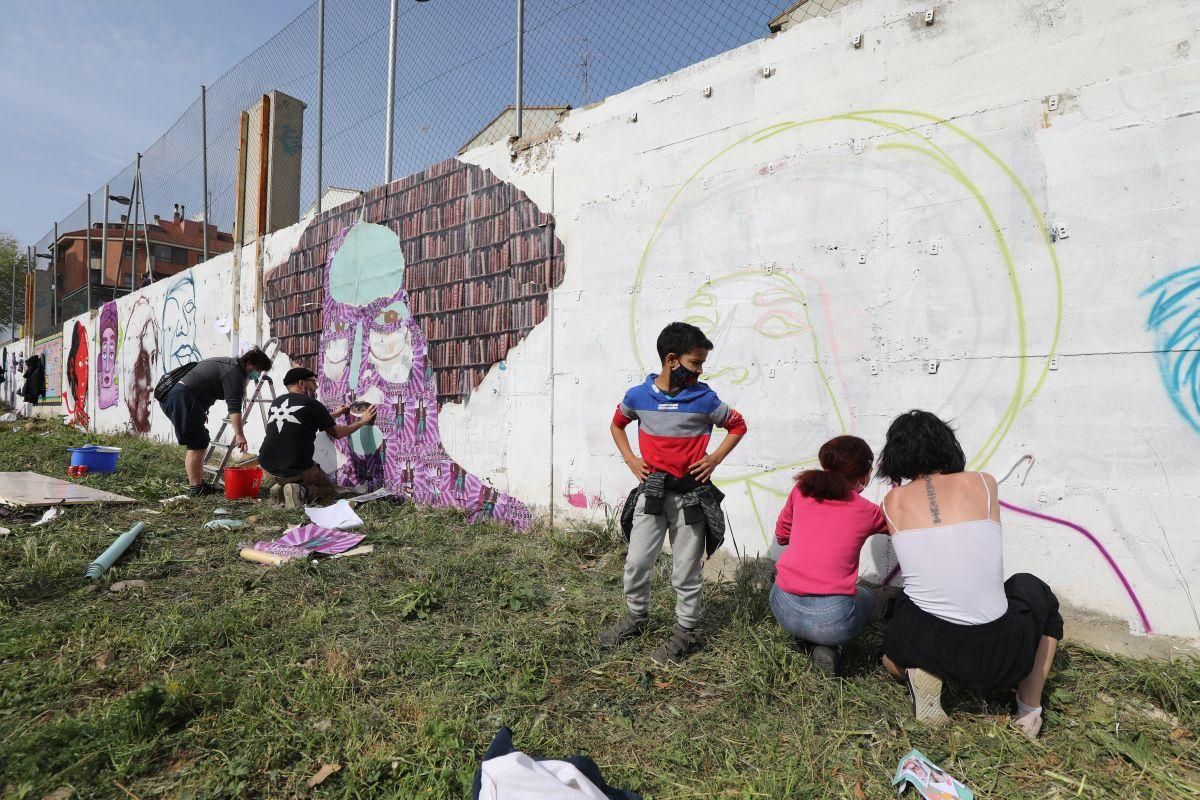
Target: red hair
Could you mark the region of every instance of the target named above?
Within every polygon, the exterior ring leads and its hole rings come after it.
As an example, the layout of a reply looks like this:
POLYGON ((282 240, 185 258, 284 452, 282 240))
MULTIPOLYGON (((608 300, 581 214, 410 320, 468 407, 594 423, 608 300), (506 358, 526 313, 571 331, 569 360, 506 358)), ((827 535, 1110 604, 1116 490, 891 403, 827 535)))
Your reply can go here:
POLYGON ((856 436, 842 435, 829 440, 821 447, 818 455, 821 469, 803 471, 796 476, 797 485, 802 495, 819 501, 845 499, 855 491, 857 483, 869 477, 874 456, 870 448, 864 440, 856 436))

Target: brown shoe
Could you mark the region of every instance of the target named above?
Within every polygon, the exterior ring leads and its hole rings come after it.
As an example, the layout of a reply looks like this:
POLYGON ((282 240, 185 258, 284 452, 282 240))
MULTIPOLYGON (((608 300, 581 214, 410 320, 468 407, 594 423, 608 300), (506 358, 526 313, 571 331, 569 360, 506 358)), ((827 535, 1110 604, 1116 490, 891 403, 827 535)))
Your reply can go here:
POLYGON ((699 646, 699 638, 695 630, 687 629, 676 623, 669 639, 651 653, 650 658, 658 664, 677 664, 699 646))
POLYGON ((648 624, 648 616, 638 617, 628 612, 618 623, 599 634, 599 642, 602 647, 612 648, 643 634, 648 624))

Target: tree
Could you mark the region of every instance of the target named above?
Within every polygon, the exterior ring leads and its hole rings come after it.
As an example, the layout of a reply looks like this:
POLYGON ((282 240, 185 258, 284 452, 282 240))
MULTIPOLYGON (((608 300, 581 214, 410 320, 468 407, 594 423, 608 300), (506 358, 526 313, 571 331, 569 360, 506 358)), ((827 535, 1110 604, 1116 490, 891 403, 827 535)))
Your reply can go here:
POLYGON ((14 308, 16 323, 19 327, 24 321, 26 275, 28 268, 26 251, 14 237, 0 232, 0 340, 8 340, 13 335, 8 331, 14 308), (16 280, 15 306, 14 307, 13 286, 14 271, 16 280))

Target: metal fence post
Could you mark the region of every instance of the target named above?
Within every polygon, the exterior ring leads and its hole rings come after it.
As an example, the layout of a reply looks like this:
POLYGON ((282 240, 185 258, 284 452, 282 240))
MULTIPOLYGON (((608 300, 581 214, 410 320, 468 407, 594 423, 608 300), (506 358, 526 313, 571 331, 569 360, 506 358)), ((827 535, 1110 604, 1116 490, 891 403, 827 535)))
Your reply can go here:
POLYGON ((208 236, 209 208, 208 185, 207 152, 206 86, 201 84, 200 102, 201 126, 202 185, 203 200, 202 204, 203 216, 202 241, 202 249, 203 261, 207 261, 209 257, 208 236))
POLYGON ((393 178, 393 143, 394 121, 395 83, 397 50, 397 38, 398 0, 391 0, 390 32, 388 58, 388 69, 386 115, 385 156, 385 183, 390 183, 393 178))
POLYGON ((515 99, 516 131, 516 139, 523 138, 523 71, 524 49, 524 0, 516 0, 517 4, 516 19, 517 28, 516 51, 516 76, 515 99))
MULTIPOLYGON (((108 232, 109 202, 110 185, 107 182, 104 187, 104 214, 102 224, 101 280, 101 287, 107 275, 108 232)), ((117 282, 118 281, 114 280, 113 300, 116 300, 117 282)))
POLYGON ((51 275, 52 297, 52 325, 57 325, 59 322, 59 315, 60 311, 59 304, 58 267, 59 255, 59 224, 55 221, 54 228, 54 239, 53 248, 51 252, 51 259, 52 271, 51 275))
POLYGON ((316 167, 316 214, 320 214, 322 210, 322 192, 323 188, 322 175, 323 140, 323 108, 324 86, 324 30, 325 8, 324 0, 318 0, 318 54, 317 77, 317 144, 316 167))
POLYGON ((86 236, 85 269, 84 274, 86 285, 87 310, 90 314, 92 307, 91 278, 90 280, 91 263, 92 223, 91 209, 92 201, 92 196, 89 192, 87 196, 87 223, 86 236))
MULTIPOLYGON (((16 338, 15 315, 16 280, 17 264, 15 261, 11 266, 11 272, 12 292, 10 298, 10 336, 14 341, 16 338)), ((28 259, 28 247, 26 257, 28 259)))

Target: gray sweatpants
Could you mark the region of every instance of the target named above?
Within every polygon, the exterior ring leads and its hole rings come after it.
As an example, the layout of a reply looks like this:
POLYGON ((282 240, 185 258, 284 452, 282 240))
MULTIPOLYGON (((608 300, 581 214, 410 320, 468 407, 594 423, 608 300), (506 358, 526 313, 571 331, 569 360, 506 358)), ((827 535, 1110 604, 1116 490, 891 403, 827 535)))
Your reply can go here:
POLYGON ((654 565, 669 530, 672 551, 672 584, 676 592, 676 617, 679 624, 687 628, 695 628, 699 620, 701 605, 702 568, 705 551, 705 522, 689 525, 685 521, 680 495, 668 492, 664 498, 664 513, 660 515, 648 515, 644 513, 645 496, 639 496, 635 510, 624 572, 624 588, 629 612, 640 617, 648 614, 651 594, 651 578, 654 565))

